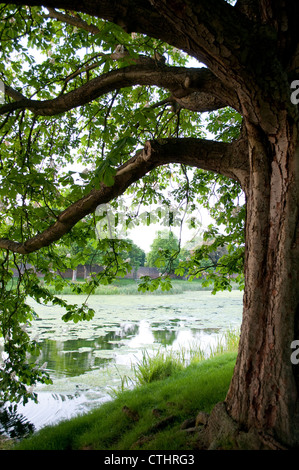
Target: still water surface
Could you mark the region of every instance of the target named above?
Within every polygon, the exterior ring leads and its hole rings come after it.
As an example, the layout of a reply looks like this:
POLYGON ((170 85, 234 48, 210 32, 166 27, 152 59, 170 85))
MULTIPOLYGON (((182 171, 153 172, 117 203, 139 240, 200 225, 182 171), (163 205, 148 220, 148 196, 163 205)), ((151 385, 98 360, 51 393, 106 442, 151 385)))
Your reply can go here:
MULTIPOLYGON (((216 342, 219 335, 229 328, 240 328, 242 311, 242 292, 235 290, 231 292, 222 292, 214 296, 208 291, 186 292, 181 294, 163 295, 139 295, 93 296, 89 298, 88 303, 95 311, 95 316, 91 321, 78 323, 66 323, 61 320, 62 311, 54 306, 41 306, 31 301, 40 317, 33 322, 30 330, 32 337, 36 338, 42 347, 42 353, 39 359, 40 364, 47 363, 46 368, 53 381, 52 385, 36 387, 39 404, 29 403, 25 406, 19 405, 16 414, 25 422, 29 421, 37 429, 89 410, 110 399, 109 390, 119 387, 122 376, 131 374, 131 365, 141 358, 142 353, 145 349, 151 353, 163 346, 174 349, 186 348, 198 344, 204 349, 216 342)), ((84 296, 77 296, 75 301, 79 304, 85 300, 84 296)), ((74 303, 74 296, 64 296, 70 303, 74 303)))

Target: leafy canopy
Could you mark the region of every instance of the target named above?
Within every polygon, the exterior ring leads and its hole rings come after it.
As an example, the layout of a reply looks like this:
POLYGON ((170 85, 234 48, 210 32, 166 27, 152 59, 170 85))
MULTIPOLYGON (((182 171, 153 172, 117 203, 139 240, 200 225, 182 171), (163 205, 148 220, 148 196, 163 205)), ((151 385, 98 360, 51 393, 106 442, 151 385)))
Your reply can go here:
MULTIPOLYGON (((56 221, 59 213, 103 182, 108 186, 113 184, 116 168, 128 160, 149 139, 168 137, 203 137, 207 131, 212 132, 218 140, 229 142, 238 136, 240 129, 240 118, 237 113, 227 108, 207 116, 207 129, 201 116, 189 110, 174 107, 168 90, 152 86, 137 85, 110 91, 86 104, 53 116, 38 115, 27 109, 13 110, 0 118, 0 169, 1 173, 0 204, 1 216, 0 237, 23 242, 41 232, 56 221)), ((37 315, 28 302, 29 296, 39 303, 51 303, 61 307, 64 321, 90 320, 94 313, 88 306, 88 297, 99 283, 111 283, 115 277, 125 275, 130 268, 130 259, 122 254, 131 250, 127 240, 97 239, 96 226, 100 217, 93 213, 76 224, 74 228, 59 241, 36 252, 24 255, 2 249, 0 255, 0 318, 3 349, 0 373, 0 399, 4 401, 35 398, 32 386, 38 382, 50 383, 49 375, 31 359, 39 354, 39 344, 30 338, 28 328, 37 315), (83 284, 71 284, 74 293, 86 293, 86 301, 83 305, 67 304, 59 295, 67 281, 59 274, 77 265, 89 262, 94 253, 100 253, 103 271, 91 277, 83 284), (51 293, 49 286, 55 286, 56 294, 51 293)), ((186 55, 161 41, 137 33, 128 34, 114 24, 83 14, 68 13, 74 24, 79 19, 82 27, 52 18, 47 8, 17 6, 0 4, 0 79, 14 90, 6 95, 6 103, 11 103, 18 99, 17 92, 23 99, 46 100, 76 89, 102 74, 129 66, 139 57, 155 58, 163 55, 167 64, 185 66, 189 60, 186 55), (127 51, 116 60, 115 55, 118 50, 127 51)), ((130 215, 137 225, 141 206, 170 207, 174 200, 183 221, 187 211, 194 212, 200 203, 209 209, 216 222, 204 235, 204 239, 213 241, 196 250, 181 268, 193 277, 202 275, 202 260, 219 247, 227 246, 227 253, 211 271, 207 280, 213 283, 216 290, 229 287, 230 281, 226 275, 236 272, 242 274, 244 208, 241 188, 237 183, 222 176, 177 164, 157 168, 132 185, 125 193, 133 199, 136 211, 130 215)), ((171 288, 167 270, 156 280, 145 278, 141 284, 140 289, 171 288)), ((164 267, 179 254, 179 244, 177 254, 170 250, 164 252, 164 267)), ((110 202, 117 214, 118 199, 110 202)), ((198 224, 194 217, 191 223, 198 224)), ((175 267, 180 271, 177 260, 175 267)))

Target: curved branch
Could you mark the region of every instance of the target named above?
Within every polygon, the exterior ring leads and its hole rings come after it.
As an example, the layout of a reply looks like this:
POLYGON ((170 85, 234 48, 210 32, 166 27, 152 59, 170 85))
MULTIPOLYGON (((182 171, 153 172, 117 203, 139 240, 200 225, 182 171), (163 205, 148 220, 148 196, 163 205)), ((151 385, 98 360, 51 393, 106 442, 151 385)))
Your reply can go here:
POLYGON ((5 94, 13 99, 13 100, 18 101, 23 101, 28 99, 23 95, 23 94, 16 90, 15 90, 6 84, 5 87, 5 94))
POLYGON ((155 168, 162 165, 174 163, 180 163, 216 172, 237 180, 244 184, 248 174, 248 157, 244 146, 241 141, 230 144, 193 138, 171 139, 160 139, 146 142, 144 149, 118 168, 114 180, 114 184, 108 187, 102 183, 99 190, 94 189, 87 195, 70 206, 59 215, 56 222, 43 232, 23 243, 5 239, 0 239, 0 248, 23 254, 31 253, 49 245, 58 240, 72 229, 75 225, 87 215, 94 212, 98 205, 106 203, 124 193, 127 188, 155 168))
MULTIPOLYGON (((90 2, 75 0, 15 0, 14 4, 29 5, 36 5, 81 12, 110 21, 120 26, 127 32, 139 32, 159 39, 183 50, 192 56, 197 57, 206 62, 211 62, 212 58, 219 58, 220 51, 219 44, 226 43, 235 59, 240 56, 241 52, 239 38, 244 37, 249 42, 248 33, 250 22, 243 14, 223 0, 177 0, 173 3, 162 0, 97 0, 90 2), (200 58, 197 52, 200 46, 200 58), (195 14, 196 22, 191 17, 195 14)), ((231 59, 227 55, 226 62, 231 59)))
MULTIPOLYGON (((174 2, 168 2, 164 0, 150 0, 151 4, 160 14, 173 28, 179 35, 185 37, 189 46, 189 54, 204 62, 212 69, 215 64, 218 70, 220 65, 229 70, 234 62, 235 69, 240 60, 240 55, 245 52, 242 48, 247 40, 248 47, 250 47, 250 38, 249 34, 251 23, 247 17, 227 2, 223 0, 177 0, 174 2)), ((171 41, 175 41, 174 37, 171 41)))
POLYGON ((69 24, 78 28, 84 29, 92 34, 96 34, 100 33, 100 31, 98 27, 92 24, 89 24, 78 16, 72 16, 68 14, 59 12, 55 10, 55 8, 48 7, 48 10, 49 14, 44 16, 46 17, 44 18, 51 18, 69 24))
MULTIPOLYGON (((61 95, 51 100, 40 101, 25 98, 20 94, 16 95, 17 101, 0 106, 0 115, 19 109, 28 109, 37 115, 52 116, 86 104, 95 99, 117 89, 137 85, 155 85, 169 90, 177 98, 182 98, 195 92, 204 94, 205 98, 204 108, 200 108, 198 98, 197 111, 207 111, 207 101, 210 101, 209 110, 216 109, 229 105, 238 110, 238 103, 236 95, 232 90, 228 89, 206 68, 198 68, 170 67, 158 63, 153 59, 147 58, 148 64, 141 65, 141 64, 129 66, 116 70, 111 71, 89 81, 77 89, 61 95)), ((5 87, 7 93, 11 96, 13 95, 11 87, 5 87)), ((187 103, 184 107, 188 107, 187 103)))

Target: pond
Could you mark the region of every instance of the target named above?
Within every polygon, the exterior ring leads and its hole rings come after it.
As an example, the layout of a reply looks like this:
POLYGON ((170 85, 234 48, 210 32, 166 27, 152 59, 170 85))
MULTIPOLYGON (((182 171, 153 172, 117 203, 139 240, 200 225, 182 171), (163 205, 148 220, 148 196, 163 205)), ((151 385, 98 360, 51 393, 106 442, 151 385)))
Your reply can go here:
MULTIPOLYGON (((111 389, 115 389, 121 384, 121 377, 128 376, 132 373, 131 365, 141 358, 142 352, 146 350, 152 353, 163 346, 174 349, 187 348, 198 343, 203 350, 216 342, 219 335, 228 329, 240 327, 242 314, 242 303, 243 293, 237 290, 230 292, 221 292, 214 296, 208 291, 191 291, 180 294, 148 295, 99 295, 90 297, 87 304, 95 310, 95 316, 90 322, 66 323, 61 319, 62 311, 58 307, 39 305, 31 301, 39 316, 32 324, 29 334, 40 343, 42 351, 39 363, 44 364, 53 381, 52 385, 41 385, 36 388, 39 404, 30 402, 24 406, 19 404, 14 413, 10 415, 11 424, 18 421, 37 430, 45 426, 87 411, 111 398, 111 389)), ((85 296, 63 296, 71 303, 83 303, 85 296)), ((16 425, 8 425, 7 412, 2 410, 6 424, 3 432, 16 425)), ((0 435, 1 433, 1 411, 0 413, 0 435)))

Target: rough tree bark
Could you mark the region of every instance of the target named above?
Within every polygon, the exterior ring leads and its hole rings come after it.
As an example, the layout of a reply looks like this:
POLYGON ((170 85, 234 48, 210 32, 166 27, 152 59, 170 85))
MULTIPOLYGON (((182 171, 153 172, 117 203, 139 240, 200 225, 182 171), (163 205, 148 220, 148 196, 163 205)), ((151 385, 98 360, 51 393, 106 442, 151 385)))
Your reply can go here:
MULTIPOLYGON (((89 211, 98 204, 121 193, 129 184, 159 164, 174 161, 186 163, 222 173, 239 180, 246 194, 247 206, 244 309, 239 351, 232 381, 225 402, 214 409, 201 440, 204 446, 210 448, 222 447, 229 438, 237 448, 284 448, 299 447, 299 368, 291 362, 291 342, 299 337, 299 165, 298 108, 290 101, 290 82, 297 78, 299 66, 299 45, 298 40, 299 8, 297 0, 239 0, 234 8, 221 0, 177 0, 173 3, 162 0, 135 0, 85 2, 56 0, 45 0, 42 5, 85 12, 112 21, 129 31, 135 31, 157 37, 185 51, 205 63, 210 69, 210 83, 215 82, 215 108, 228 104, 240 112, 244 118, 245 147, 235 147, 235 156, 225 160, 226 149, 210 145, 215 158, 209 161, 207 143, 197 149, 204 156, 196 160, 176 145, 176 156, 171 145, 159 150, 157 143, 149 144, 143 154, 128 163, 133 171, 129 177, 125 166, 116 177, 117 187, 101 188, 102 194, 93 192, 88 200, 80 201, 76 209, 84 206, 89 211)), ((200 93, 207 93, 210 109, 213 86, 209 87, 191 87, 190 93, 173 95, 182 105, 198 111, 203 110, 200 93)), ((22 245, 6 240, 0 242, 1 247, 21 252, 32 251, 51 241, 42 237, 48 234, 42 234, 22 245)), ((58 231, 52 240, 69 230, 76 221, 70 208, 68 213, 62 213, 55 226, 58 231)), ((24 102, 19 95, 14 106, 31 108, 32 102, 24 102)), ((153 70, 161 86, 164 72, 153 70)), ((20 4, 40 5, 38 0, 14 2, 20 4)), ((182 90, 187 82, 185 77, 180 81, 182 90)), ((39 103, 34 102, 34 110, 38 112, 39 103)), ((46 107, 41 104, 40 113, 46 112, 46 107)), ((56 103, 47 103, 48 109, 56 103)))
POLYGON ((280 449, 299 448, 299 381, 298 366, 291 361, 291 345, 294 339, 298 339, 299 331, 299 155, 298 131, 297 126, 285 112, 277 119, 277 132, 266 135, 260 126, 247 122, 248 151, 249 155, 249 182, 245 190, 247 201, 245 271, 245 286, 243 306, 243 315, 238 356, 233 376, 225 402, 216 406, 212 413, 207 427, 200 437, 200 445, 212 449, 225 447, 228 443, 235 448, 262 449, 280 449))
POLYGON ((298 446, 299 433, 298 366, 291 364, 291 342, 298 337, 299 289, 298 208, 298 154, 297 129, 289 129, 289 123, 280 121, 276 136, 271 147, 260 134, 259 129, 253 128, 248 134, 250 161, 250 182, 247 195, 246 249, 245 266, 245 284, 243 317, 239 352, 234 374, 226 400, 226 408, 230 416, 244 429, 253 431, 259 435, 261 446, 267 448, 279 448, 279 444, 273 442, 272 437, 287 447, 298 446))

